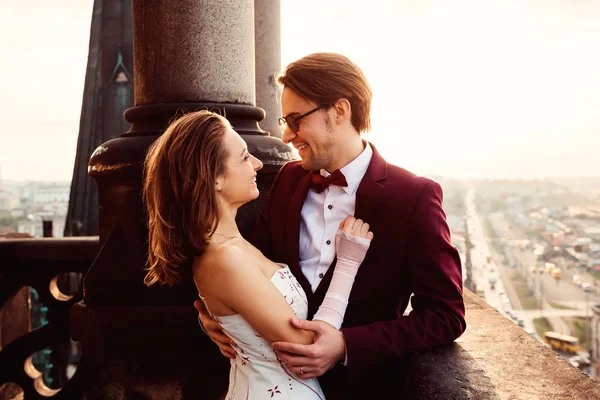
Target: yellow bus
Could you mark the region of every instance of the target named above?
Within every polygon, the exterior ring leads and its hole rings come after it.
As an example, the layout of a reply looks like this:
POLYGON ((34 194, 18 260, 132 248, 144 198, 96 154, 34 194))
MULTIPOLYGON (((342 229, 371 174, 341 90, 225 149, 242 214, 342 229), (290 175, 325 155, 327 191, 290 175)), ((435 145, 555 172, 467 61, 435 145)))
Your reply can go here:
POLYGON ((570 353, 576 354, 581 348, 578 338, 571 336, 560 334, 556 332, 550 331, 546 331, 544 334, 544 340, 549 346, 555 350, 570 353))

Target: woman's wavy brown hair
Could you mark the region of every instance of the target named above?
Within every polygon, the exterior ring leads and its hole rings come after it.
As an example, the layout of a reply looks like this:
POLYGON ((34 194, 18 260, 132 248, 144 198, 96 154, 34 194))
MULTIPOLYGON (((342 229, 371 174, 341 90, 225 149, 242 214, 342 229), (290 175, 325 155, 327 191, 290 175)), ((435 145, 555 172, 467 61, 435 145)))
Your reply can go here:
POLYGON ((148 215, 148 265, 144 283, 148 286, 158 283, 171 286, 181 281, 184 267, 190 264, 194 256, 202 253, 215 229, 220 215, 215 190, 217 176, 223 174, 228 153, 223 141, 224 133, 232 126, 224 117, 209 111, 198 111, 183 115, 170 124, 167 129, 150 147, 145 160, 143 183, 143 197, 148 215))

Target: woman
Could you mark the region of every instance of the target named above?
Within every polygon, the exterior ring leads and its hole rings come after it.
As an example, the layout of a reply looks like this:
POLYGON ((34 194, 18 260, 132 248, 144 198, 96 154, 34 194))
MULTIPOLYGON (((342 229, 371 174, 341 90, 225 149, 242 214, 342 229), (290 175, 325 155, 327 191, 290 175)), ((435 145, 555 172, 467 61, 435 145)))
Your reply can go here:
MULTIPOLYGON (((248 152, 245 142, 232 128, 227 119, 208 111, 198 111, 183 116, 171 124, 162 136, 151 147, 146 158, 144 184, 144 197, 149 217, 149 265, 145 283, 171 285, 181 280, 186 268, 190 268, 199 293, 209 311, 233 341, 237 356, 231 362, 228 398, 262 399, 277 396, 282 399, 324 399, 323 394, 316 378, 300 379, 285 365, 279 361, 270 344, 276 340, 308 344, 313 342, 313 333, 295 328, 289 322, 294 315, 304 320, 307 316, 307 298, 301 287, 285 265, 275 263, 264 257, 260 251, 242 238, 235 221, 237 211, 240 206, 259 197, 255 174, 262 168, 262 163, 248 152)), ((349 216, 340 225, 336 239, 337 262, 326 298, 314 317, 340 328, 354 278, 373 237, 368 224, 349 216)))

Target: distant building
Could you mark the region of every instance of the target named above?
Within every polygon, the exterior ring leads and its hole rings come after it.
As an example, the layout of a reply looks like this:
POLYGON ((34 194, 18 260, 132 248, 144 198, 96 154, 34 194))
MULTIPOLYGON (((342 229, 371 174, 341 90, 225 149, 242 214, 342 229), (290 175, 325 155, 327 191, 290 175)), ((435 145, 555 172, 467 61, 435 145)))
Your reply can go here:
POLYGON ((556 233, 557 233, 561 230, 560 229, 555 223, 549 221, 546 225, 545 227, 545 231, 553 234, 556 233))
POLYGON ((20 197, 26 204, 40 204, 67 203, 68 205, 70 194, 70 184, 67 182, 42 182, 32 182, 24 185, 20 188, 20 197))
POLYGON ((28 234, 34 237, 43 237, 43 229, 42 220, 33 219, 35 220, 25 220, 19 221, 17 231, 19 233, 28 234))
MULTIPOLYGON (((18 222, 17 232, 30 235, 38 238, 43 237, 43 220, 40 216, 36 216, 29 219, 22 220, 18 222)), ((63 237, 63 235, 65 224, 65 220, 64 215, 60 217, 52 217, 52 237, 63 237)))
POLYGON ((592 243, 592 239, 587 237, 585 238, 580 237, 575 239, 573 243, 573 250, 579 253, 586 253, 590 251, 590 246, 592 243))
POLYGON ((593 258, 588 261, 587 267, 592 271, 600 271, 600 258, 593 258))
POLYGON ((20 189, 20 198, 26 203, 33 203, 34 199, 34 193, 36 185, 35 183, 29 183, 25 185, 23 185, 20 189))
POLYGON ((20 199, 11 192, 3 190, 0 190, 0 211, 6 212, 10 212, 11 210, 16 209, 20 206, 20 199))
POLYGON ((15 208, 10 211, 10 216, 14 218, 24 217, 24 212, 23 208, 15 208))
POLYGON ((531 212, 530 214, 529 212, 530 224, 531 228, 536 231, 544 231, 546 227, 547 217, 542 214, 543 213, 537 212, 531 212))
POLYGON ((39 186, 35 188, 34 192, 33 199, 34 204, 65 203, 69 203, 70 188, 70 184, 45 184, 39 186))
POLYGON ((530 221, 525 215, 521 213, 517 213, 514 218, 517 225, 522 228, 527 229, 528 229, 532 226, 530 221))
POLYGON ((600 225, 596 225, 584 229, 584 233, 591 238, 596 240, 600 240, 600 225))
POLYGON ((598 259, 600 262, 600 252, 599 250, 589 251, 588 255, 590 259, 598 259))
POLYGON ((555 246, 562 246, 566 244, 566 239, 564 231, 559 231, 561 232, 557 232, 552 235, 552 245, 555 246))

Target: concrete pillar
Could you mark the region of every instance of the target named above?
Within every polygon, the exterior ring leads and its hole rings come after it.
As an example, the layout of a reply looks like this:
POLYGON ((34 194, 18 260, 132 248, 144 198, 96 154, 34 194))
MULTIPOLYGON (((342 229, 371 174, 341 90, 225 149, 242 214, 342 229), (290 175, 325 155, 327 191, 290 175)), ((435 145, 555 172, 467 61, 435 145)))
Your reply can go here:
POLYGON ((163 103, 210 102, 236 103, 255 105, 254 33, 253 0, 162 0, 134 1, 134 37, 143 39, 134 42, 134 59, 135 105, 163 103))
POLYGON ((256 90, 256 105, 264 109, 267 117, 261 123, 261 127, 272 135, 280 138, 282 133, 277 121, 281 114, 279 90, 274 79, 281 69, 281 17, 280 0, 254 0, 255 38, 256 90))
POLYGON ((284 163, 294 158, 292 151, 277 138, 268 136, 257 124, 264 118, 265 111, 255 106, 254 5, 253 0, 133 0, 134 107, 125 111, 125 119, 132 124, 130 130, 99 146, 89 161, 89 174, 98 182, 100 252, 84 278, 83 301, 75 305, 71 312, 71 336, 82 344, 82 369, 85 376, 87 400, 142 397, 150 399, 217 398, 227 386, 229 363, 199 327, 193 303, 198 294, 191 279, 172 287, 144 287, 147 246, 147 227, 140 194, 143 163, 148 146, 162 133, 177 112, 203 109, 220 110, 247 142, 249 151, 265 163, 256 180, 262 197, 241 208, 237 216, 241 232, 246 233, 256 218, 276 174, 284 163))

